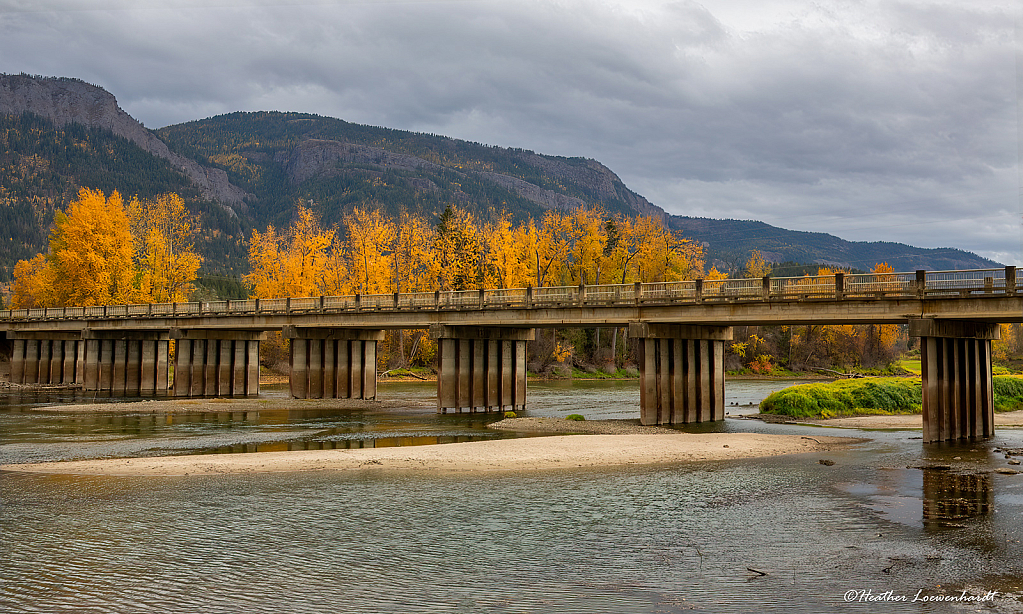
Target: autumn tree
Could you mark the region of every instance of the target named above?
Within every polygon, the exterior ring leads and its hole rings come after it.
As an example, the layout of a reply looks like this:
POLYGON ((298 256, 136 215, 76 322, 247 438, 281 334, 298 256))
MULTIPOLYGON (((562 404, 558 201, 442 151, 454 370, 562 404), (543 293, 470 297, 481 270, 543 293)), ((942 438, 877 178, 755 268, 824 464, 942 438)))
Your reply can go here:
POLYGON ((133 259, 135 243, 121 195, 114 190, 108 199, 102 191, 83 188, 76 199, 69 204, 66 212, 60 211, 56 213, 50 240, 50 252, 47 258, 51 277, 51 297, 48 302, 55 306, 80 306, 131 303, 139 296, 135 285, 136 269, 133 259))
POLYGON ((244 277, 246 282, 252 284, 254 297, 261 298, 315 296, 321 294, 321 284, 329 257, 329 248, 334 238, 334 230, 324 230, 315 216, 309 209, 299 206, 292 226, 282 234, 278 232, 270 224, 264 233, 253 231, 249 248, 250 273, 244 277))
POLYGON ((482 235, 480 227, 474 215, 470 212, 450 204, 441 215, 436 225, 433 247, 439 266, 438 274, 439 290, 465 290, 482 288, 485 278, 482 263, 482 235))
POLYGON ((759 249, 754 249, 746 263, 745 268, 745 275, 749 278, 761 278, 771 273, 771 266, 763 257, 759 249))
POLYGON ((152 201, 140 201, 134 198, 128 208, 128 216, 135 241, 135 256, 140 272, 139 285, 140 299, 156 303, 186 301, 194 289, 192 284, 203 259, 195 251, 193 242, 197 229, 193 220, 180 196, 172 193, 160 196, 152 201))

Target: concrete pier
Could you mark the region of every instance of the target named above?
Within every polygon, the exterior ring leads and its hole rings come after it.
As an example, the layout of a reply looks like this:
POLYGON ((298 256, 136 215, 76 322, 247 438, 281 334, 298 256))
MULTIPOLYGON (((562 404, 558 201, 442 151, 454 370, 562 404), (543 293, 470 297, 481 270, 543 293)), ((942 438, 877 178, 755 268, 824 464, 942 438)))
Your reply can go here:
POLYGON ((22 332, 16 333, 10 332, 8 338, 12 338, 12 349, 10 382, 16 384, 82 384, 84 345, 79 332, 22 332))
POLYGON ((169 342, 167 333, 158 331, 96 331, 87 329, 83 332, 80 353, 80 380, 85 390, 103 390, 118 394, 149 394, 167 391, 169 365, 169 342))
POLYGON ((430 336, 438 341, 438 385, 437 402, 439 412, 456 411, 496 411, 526 409, 526 342, 535 338, 534 329, 435 325, 430 328, 430 336))
POLYGON ((993 436, 994 430, 993 389, 991 363, 991 341, 1000 338, 1000 330, 997 324, 966 321, 939 320, 911 320, 909 327, 910 336, 920 337, 923 392, 923 443, 931 443, 993 436))
POLYGON ((284 329, 284 335, 291 339, 290 361, 291 365, 290 387, 293 398, 337 398, 376 399, 377 358, 377 344, 384 339, 384 330, 336 328, 298 328, 289 326, 284 329))
POLYGON ((641 424, 645 425, 697 423, 724 420, 724 342, 732 339, 731 327, 701 326, 639 322, 629 324, 629 336, 640 341, 640 386, 641 424))
POLYGON ((173 387, 175 396, 253 396, 259 393, 259 343, 265 334, 258 331, 243 331, 212 329, 208 330, 187 330, 173 329, 170 336, 176 341, 173 387))

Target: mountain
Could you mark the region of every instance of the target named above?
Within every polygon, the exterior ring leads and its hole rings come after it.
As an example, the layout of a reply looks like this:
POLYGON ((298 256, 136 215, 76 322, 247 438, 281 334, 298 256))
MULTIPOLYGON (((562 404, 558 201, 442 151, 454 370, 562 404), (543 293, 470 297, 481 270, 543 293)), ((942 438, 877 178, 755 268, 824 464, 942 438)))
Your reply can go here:
POLYGON ((830 234, 787 230, 756 221, 711 219, 673 216, 668 220, 671 227, 686 236, 704 243, 708 259, 722 269, 734 270, 742 267, 753 249, 759 249, 766 260, 773 262, 809 263, 856 270, 870 270, 876 264, 886 262, 897 271, 974 269, 1002 267, 999 263, 960 249, 950 248, 920 248, 894 242, 856 242, 846 241, 830 234))
POLYGON ((518 220, 539 216, 546 210, 599 204, 612 213, 662 216, 675 229, 706 246, 708 261, 723 269, 739 269, 753 249, 759 249, 768 260, 826 264, 863 270, 885 261, 899 270, 997 267, 997 263, 957 249, 930 250, 894 243, 848 242, 828 234, 790 231, 759 222, 671 216, 628 188, 614 172, 595 160, 542 155, 528 150, 496 147, 440 136, 356 124, 317 115, 279 112, 233 113, 149 131, 119 108, 112 93, 75 79, 0 74, 0 223, 11 232, 0 243, 0 281, 9 280, 14 263, 44 250, 53 213, 85 186, 146 198, 170 191, 179 192, 199 218, 205 235, 198 246, 205 257, 204 272, 237 278, 246 268, 244 240, 253 227, 288 225, 298 202, 313 208, 328 225, 338 222, 354 206, 375 206, 394 215, 402 208, 436 216, 449 204, 458 204, 485 216, 504 210, 518 220))

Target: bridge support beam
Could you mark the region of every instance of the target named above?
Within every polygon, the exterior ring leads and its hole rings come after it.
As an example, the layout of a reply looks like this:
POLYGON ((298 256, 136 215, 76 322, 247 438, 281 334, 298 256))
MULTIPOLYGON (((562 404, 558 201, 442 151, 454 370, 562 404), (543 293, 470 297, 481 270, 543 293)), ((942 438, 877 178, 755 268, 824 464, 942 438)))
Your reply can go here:
POLYGON ((256 331, 207 329, 173 329, 170 336, 176 340, 173 388, 174 396, 256 396, 259 391, 259 342, 264 336, 264 332, 256 331))
POLYGON ((384 339, 384 330, 333 328, 300 328, 289 326, 284 328, 284 336, 291 339, 290 361, 291 365, 290 383, 292 397, 297 398, 339 398, 376 399, 377 364, 376 357, 377 344, 384 339))
POLYGON ((82 334, 83 339, 80 343, 77 376, 84 389, 110 391, 116 394, 142 394, 167 391, 167 375, 169 368, 169 348, 168 333, 161 331, 99 331, 87 329, 82 334))
POLYGON ((724 420, 724 342, 732 339, 732 328, 726 327, 634 322, 629 325, 629 336, 640 341, 640 396, 641 414, 641 425, 682 424, 724 420))
POLYGON ((469 411, 481 411, 485 412, 524 409, 526 404, 526 342, 535 338, 535 329, 462 326, 435 325, 430 328, 430 336, 438 341, 438 384, 437 400, 439 413, 469 411))
POLYGON ((82 383, 84 343, 79 332, 11 332, 7 336, 12 339, 12 349, 10 382, 16 384, 62 384, 69 385, 82 383))
POLYGON ((991 341, 1000 338, 1000 330, 997 324, 967 321, 933 320, 910 320, 909 335, 920 338, 923 393, 923 443, 930 443, 992 436, 994 431, 993 392, 991 358, 991 341))

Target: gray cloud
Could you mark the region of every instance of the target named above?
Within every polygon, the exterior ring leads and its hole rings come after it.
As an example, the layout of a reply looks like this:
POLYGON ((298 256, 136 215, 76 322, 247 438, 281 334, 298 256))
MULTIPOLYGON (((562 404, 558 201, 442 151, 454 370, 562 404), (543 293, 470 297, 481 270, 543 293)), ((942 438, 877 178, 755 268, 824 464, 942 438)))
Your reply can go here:
POLYGON ((761 220, 787 228, 829 232, 849 239, 900 241, 928 247, 959 246, 1008 263, 1020 262, 1014 21, 1018 9, 1003 2, 974 2, 962 7, 932 2, 659 2, 515 1, 473 2, 322 2, 224 1, 211 6, 195 2, 0 2, 0 71, 75 76, 108 88, 128 112, 153 128, 230 111, 271 109, 312 112, 357 122, 438 133, 480 142, 599 159, 621 175, 628 185, 672 213, 761 220))

